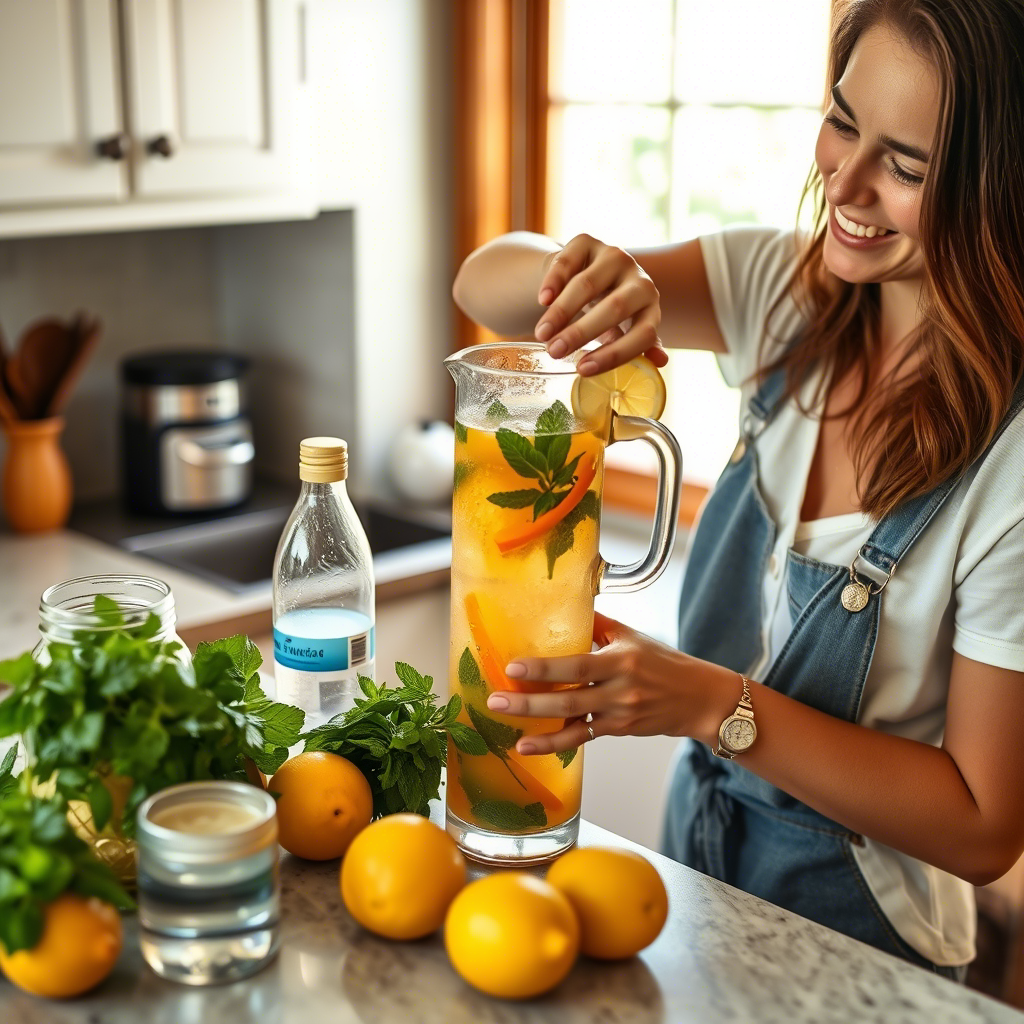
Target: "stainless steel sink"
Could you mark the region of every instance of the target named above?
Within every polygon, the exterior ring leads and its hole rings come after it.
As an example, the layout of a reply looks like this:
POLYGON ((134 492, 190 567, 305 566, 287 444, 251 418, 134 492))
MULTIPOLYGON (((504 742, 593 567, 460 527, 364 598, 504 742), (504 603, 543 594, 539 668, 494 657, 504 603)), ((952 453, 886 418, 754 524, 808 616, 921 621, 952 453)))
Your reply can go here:
MULTIPOLYGON (((239 514, 204 522, 190 523, 119 540, 119 546, 203 578, 238 594, 269 584, 277 545, 291 508, 278 508, 239 514)), ((358 511, 374 555, 375 578, 378 584, 404 577, 450 567, 451 556, 450 533, 441 521, 429 522, 400 515, 379 507, 363 506, 358 511)))

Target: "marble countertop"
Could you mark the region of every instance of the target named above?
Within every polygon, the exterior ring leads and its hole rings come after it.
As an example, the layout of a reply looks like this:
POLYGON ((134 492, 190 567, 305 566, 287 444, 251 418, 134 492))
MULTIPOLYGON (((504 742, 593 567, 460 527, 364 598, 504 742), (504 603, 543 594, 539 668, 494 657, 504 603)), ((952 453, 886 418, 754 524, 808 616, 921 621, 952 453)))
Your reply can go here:
MULTIPOLYGON (((125 948, 112 976, 91 995, 63 1003, 35 999, 0 981, 0 1019, 6 1024, 273 1024, 585 1024, 688 1024, 692 1022, 779 1022, 783 1024, 912 1024, 968 1024, 974 1022, 1021 1024, 1024 1014, 705 876, 644 849, 664 879, 670 898, 670 919, 656 942, 635 959, 611 964, 581 958, 565 981, 546 997, 519 1003, 490 999, 467 986, 450 967, 439 935, 411 943, 393 943, 368 934, 349 917, 339 899, 337 862, 311 863, 283 854, 282 948, 278 958, 253 978, 223 987, 191 989, 160 980, 144 966, 137 944, 135 919, 126 919, 125 948)), ((580 844, 638 847, 584 821, 580 844)))

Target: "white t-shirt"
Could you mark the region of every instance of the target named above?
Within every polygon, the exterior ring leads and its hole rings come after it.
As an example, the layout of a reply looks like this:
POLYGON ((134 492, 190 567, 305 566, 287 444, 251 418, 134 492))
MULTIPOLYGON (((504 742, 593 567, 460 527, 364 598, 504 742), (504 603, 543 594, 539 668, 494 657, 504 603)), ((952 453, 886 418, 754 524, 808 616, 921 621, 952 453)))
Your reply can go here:
MULTIPOLYGON (((864 726, 938 746, 942 741, 953 650, 978 662, 1024 672, 1024 415, 1017 415, 979 468, 972 468, 901 561, 883 596, 878 635, 857 721, 864 726)), ((758 438, 761 493, 778 529, 763 585, 764 656, 749 674, 762 680, 791 628, 785 577, 787 549, 834 565, 849 566, 875 525, 860 513, 801 523, 800 511, 820 425, 820 405, 809 418, 790 399, 758 438)), ((767 311, 786 288, 797 251, 794 233, 759 227, 731 229, 700 239, 717 320, 729 353, 718 358, 726 382, 742 388, 741 417, 757 385, 749 379, 756 370, 767 311)), ((944 966, 962 965, 974 958, 976 919, 973 888, 968 882, 871 840, 852 850, 873 894, 900 936, 927 959, 944 966)), ((772 337, 791 340, 802 327, 802 315, 788 297, 772 324, 772 337)), ((811 379, 800 396, 808 408, 816 380, 811 379)))

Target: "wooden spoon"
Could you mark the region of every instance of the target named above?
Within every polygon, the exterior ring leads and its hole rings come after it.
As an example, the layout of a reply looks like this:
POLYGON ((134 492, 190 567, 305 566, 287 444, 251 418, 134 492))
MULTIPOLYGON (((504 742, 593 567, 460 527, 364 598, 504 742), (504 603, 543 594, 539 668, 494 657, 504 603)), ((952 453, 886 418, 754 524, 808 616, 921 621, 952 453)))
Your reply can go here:
POLYGON ((30 325, 22 334, 17 351, 7 365, 8 379, 15 401, 25 418, 36 419, 45 417, 52 398, 71 359, 74 343, 72 332, 60 321, 54 318, 43 318, 30 325))
POLYGON ((71 341, 71 348, 69 356, 64 365, 59 379, 46 407, 45 415, 50 417, 60 415, 66 403, 86 361, 98 342, 101 332, 101 324, 99 320, 89 317, 83 313, 78 313, 70 329, 71 341))

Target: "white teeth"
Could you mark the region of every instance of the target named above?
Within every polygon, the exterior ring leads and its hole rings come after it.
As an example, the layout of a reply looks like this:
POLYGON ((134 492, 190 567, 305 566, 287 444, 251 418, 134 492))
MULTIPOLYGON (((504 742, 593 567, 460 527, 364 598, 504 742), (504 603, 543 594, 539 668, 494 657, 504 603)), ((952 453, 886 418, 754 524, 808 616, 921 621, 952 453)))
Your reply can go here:
POLYGON ((841 227, 849 234, 858 237, 865 237, 869 238, 878 237, 883 237, 889 233, 889 229, 876 226, 868 226, 860 225, 848 219, 837 209, 835 209, 836 218, 841 227))

